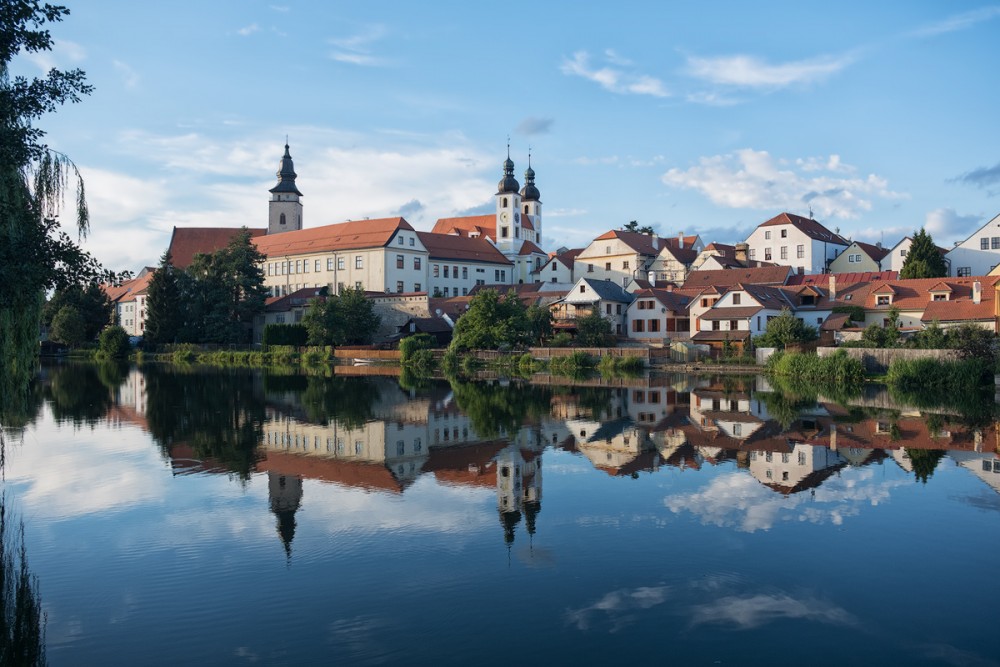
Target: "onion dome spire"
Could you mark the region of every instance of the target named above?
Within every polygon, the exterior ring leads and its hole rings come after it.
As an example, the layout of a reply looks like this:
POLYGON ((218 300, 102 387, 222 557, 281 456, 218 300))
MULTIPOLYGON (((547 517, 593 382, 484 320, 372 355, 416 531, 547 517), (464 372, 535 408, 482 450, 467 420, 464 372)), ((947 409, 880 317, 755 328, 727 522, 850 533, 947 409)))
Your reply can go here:
POLYGON ((269 191, 272 193, 292 193, 301 196, 303 195, 297 188, 295 182, 297 175, 294 170, 293 162, 289 150, 289 146, 286 139, 284 154, 281 160, 279 169, 276 174, 279 180, 276 186, 269 191))
POLYGON ((540 201, 540 193, 538 189, 535 185, 535 173, 531 166, 531 161, 530 152, 529 150, 528 165, 524 175, 525 179, 525 184, 520 193, 523 201, 540 201))
POLYGON ((514 164, 510 157, 510 146, 508 138, 507 151, 507 157, 503 164, 504 174, 503 178, 498 182, 498 194, 511 193, 517 193, 520 187, 519 183, 514 176, 514 164))

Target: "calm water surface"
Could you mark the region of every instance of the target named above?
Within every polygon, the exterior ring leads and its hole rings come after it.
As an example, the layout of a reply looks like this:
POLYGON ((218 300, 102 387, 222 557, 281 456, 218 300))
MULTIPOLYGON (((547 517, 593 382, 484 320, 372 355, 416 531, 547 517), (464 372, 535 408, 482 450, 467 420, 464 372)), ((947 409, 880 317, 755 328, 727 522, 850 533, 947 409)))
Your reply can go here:
POLYGON ((846 405, 784 397, 758 380, 661 376, 609 388, 509 382, 402 385, 393 377, 311 377, 243 371, 136 369, 65 365, 45 367, 33 401, 34 416, 22 432, 8 433, 4 477, 6 504, 24 522, 26 555, 47 617, 46 644, 50 665, 317 664, 1000 665, 997 565, 1000 554, 1000 434, 993 420, 916 412, 878 393, 846 405))

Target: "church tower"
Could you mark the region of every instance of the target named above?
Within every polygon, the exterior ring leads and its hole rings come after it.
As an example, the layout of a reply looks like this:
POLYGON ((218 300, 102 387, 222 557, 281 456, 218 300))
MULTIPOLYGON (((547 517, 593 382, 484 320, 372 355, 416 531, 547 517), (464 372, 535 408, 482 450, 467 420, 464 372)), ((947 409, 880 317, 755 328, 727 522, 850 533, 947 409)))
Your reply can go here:
POLYGON ((285 149, 277 176, 279 180, 275 187, 270 189, 271 197, 269 205, 269 216, 268 235, 288 231, 302 230, 302 204, 300 199, 303 195, 297 188, 295 182, 297 175, 294 170, 292 159, 289 152, 289 147, 286 141, 285 149))
POLYGON ((522 204, 522 225, 527 236, 527 240, 530 240, 537 244, 541 244, 542 232, 542 219, 540 193, 535 184, 535 173, 531 166, 531 158, 529 151, 528 166, 525 172, 525 184, 520 192, 522 204))
POLYGON ((498 190, 495 196, 496 202, 496 229, 495 238, 498 249, 505 254, 517 252, 520 248, 523 237, 521 223, 521 196, 519 192, 519 184, 514 175, 514 162, 510 159, 508 146, 508 158, 503 162, 504 174, 498 184, 498 190))
POLYGON ((288 476, 272 471, 268 471, 268 488, 271 511, 276 515, 276 528, 285 550, 287 559, 291 558, 291 544, 294 537, 296 526, 295 515, 300 506, 303 494, 303 487, 302 478, 297 476, 288 476))

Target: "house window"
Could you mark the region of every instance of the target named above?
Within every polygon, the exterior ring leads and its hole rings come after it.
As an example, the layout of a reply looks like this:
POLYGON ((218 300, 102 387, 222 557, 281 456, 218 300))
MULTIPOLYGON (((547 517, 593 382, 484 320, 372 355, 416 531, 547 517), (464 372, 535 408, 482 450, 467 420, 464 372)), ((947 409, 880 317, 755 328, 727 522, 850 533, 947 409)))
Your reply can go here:
POLYGON ((616 313, 617 315, 621 315, 622 313, 622 306, 621 304, 617 304, 616 307, 616 313))
POLYGON ((414 247, 415 245, 415 239, 412 237, 410 237, 409 240, 409 246, 414 247))
POLYGON ((446 278, 450 278, 449 273, 450 267, 446 265, 443 268, 443 277, 446 278))
POLYGON ((581 284, 579 288, 579 292, 581 293, 585 293, 586 289, 586 285, 582 284, 581 284))
POLYGON ((610 315, 612 314, 612 304, 608 303, 607 305, 606 303, 606 312, 609 316, 610 315))
POLYGON ((422 291, 422 287, 421 283, 415 283, 414 286, 414 291, 416 292, 420 292, 422 291))
POLYGON ((402 281, 397 281, 396 286, 396 292, 401 294, 404 290, 404 282, 402 281))
POLYGON ((402 255, 397 255, 396 258, 396 268, 399 269, 403 269, 404 267, 404 256, 402 255))
POLYGON ((468 267, 462 267, 462 279, 468 279, 468 267))
POLYGON ((341 282, 337 282, 337 292, 335 293, 339 294, 343 293, 345 290, 345 283, 341 282))
POLYGON ((363 289, 363 285, 362 281, 356 281, 355 284, 355 289, 357 290, 361 290, 363 289))
POLYGON ((594 265, 592 264, 588 264, 587 267, 588 267, 587 270, 588 273, 592 273, 594 269, 594 265))
POLYGON ((741 296, 743 296, 739 293, 734 293, 732 297, 732 301, 733 305, 740 305, 741 303, 741 296))
POLYGON ((804 245, 799 243, 796 247, 797 258, 804 258, 805 254, 804 245))
POLYGON ((947 294, 938 293, 937 294, 933 294, 932 299, 934 301, 946 301, 947 299, 947 294))
POLYGON ((447 286, 443 288, 442 293, 444 297, 449 297, 450 295, 450 290, 447 286))
POLYGON ((967 277, 971 276, 971 267, 958 267, 956 274, 958 277, 967 277))
POLYGON ((712 320, 712 330, 715 331, 720 331, 721 329, 721 325, 720 321, 716 320, 712 320))
POLYGON ((557 269, 556 263, 554 261, 551 265, 552 271, 556 271, 557 269))
POLYGON ((340 270, 344 270, 345 268, 345 258, 343 257, 338 257, 337 260, 337 269, 340 270))
POLYGON ((989 248, 989 238, 985 237, 984 237, 980 239, 981 245, 981 249, 984 250, 988 250, 989 248))
POLYGON ((740 322, 737 320, 730 320, 729 323, 729 330, 734 331, 738 330, 739 328, 738 323, 740 322))
POLYGON ((331 258, 327 258, 327 271, 332 271, 334 268, 334 261, 332 257, 331 258))
POLYGON ((660 332, 660 319, 649 319, 648 330, 651 332, 660 332))
POLYGON ((877 298, 876 305, 880 306, 883 305, 890 305, 891 301, 890 296, 886 295, 878 295, 877 298))
POLYGON ((772 258, 772 254, 771 250, 773 250, 769 247, 764 248, 765 254, 765 261, 770 261, 772 258))
POLYGON ((748 259, 751 260, 755 260, 755 249, 749 249, 748 252, 748 259))
POLYGON ((633 332, 643 332, 644 328, 645 320, 637 319, 632 321, 632 328, 633 332))
POLYGON ((771 232, 769 231, 765 231, 765 235, 764 236, 765 240, 770 240, 771 238, 771 232))
POLYGON ((399 236, 398 239, 398 244, 400 245, 404 245, 405 241, 403 236, 399 236))
POLYGON ((1000 249, 1000 237, 991 237, 991 249, 1000 249))
POLYGON ((302 261, 300 260, 295 260, 295 266, 294 273, 298 274, 302 272, 302 261))
POLYGON ((909 252, 905 249, 902 249, 900 253, 901 257, 906 257, 908 253, 909 252))
POLYGON ((780 258, 784 260, 789 258, 788 257, 787 246, 781 246, 780 249, 780 258))
POLYGON ((787 236, 787 231, 786 229, 782 229, 781 231, 780 229, 780 234, 781 238, 786 238, 787 236))
POLYGON ((606 262, 605 265, 605 269, 606 271, 610 271, 611 269, 611 262, 606 262))
POLYGON ((363 267, 363 256, 358 255, 360 256, 356 256, 355 261, 355 268, 358 269, 362 269, 363 267))
POLYGON ((413 267, 416 271, 421 269, 421 258, 419 257, 414 257, 413 267))
POLYGON ((433 265, 432 268, 432 273, 433 277, 438 277, 440 268, 439 265, 433 265))
POLYGON ((314 271, 318 273, 321 269, 321 260, 317 259, 314 262, 314 271))
POLYGON ((467 296, 468 292, 468 288, 464 287, 462 289, 462 296, 467 296))
POLYGON ((629 261, 623 261, 623 268, 624 270, 628 270, 630 268, 629 263, 629 261))

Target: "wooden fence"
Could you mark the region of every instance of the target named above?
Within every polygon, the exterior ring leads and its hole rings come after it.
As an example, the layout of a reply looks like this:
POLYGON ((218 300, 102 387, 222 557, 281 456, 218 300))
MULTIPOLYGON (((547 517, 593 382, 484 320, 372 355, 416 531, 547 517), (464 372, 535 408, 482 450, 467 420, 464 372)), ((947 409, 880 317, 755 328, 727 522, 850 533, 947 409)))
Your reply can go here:
POLYGON ((388 350, 355 348, 336 348, 334 351, 334 357, 338 359, 357 359, 374 360, 399 361, 401 354, 399 350, 388 350))
POLYGON ((928 358, 948 361, 952 361, 959 358, 956 350, 937 350, 915 349, 885 348, 867 348, 819 347, 816 351, 821 358, 842 350, 852 357, 861 360, 866 373, 873 374, 885 374, 893 360, 900 359, 919 359, 928 358))
MULTIPOLYGON (((534 347, 529 349, 530 354, 537 359, 548 359, 566 357, 578 352, 582 352, 597 358, 606 356, 615 357, 639 357, 647 361, 651 359, 653 350, 651 348, 639 347, 589 348, 544 348, 534 347)), ((665 356, 669 356, 669 350, 665 351, 665 356)))

